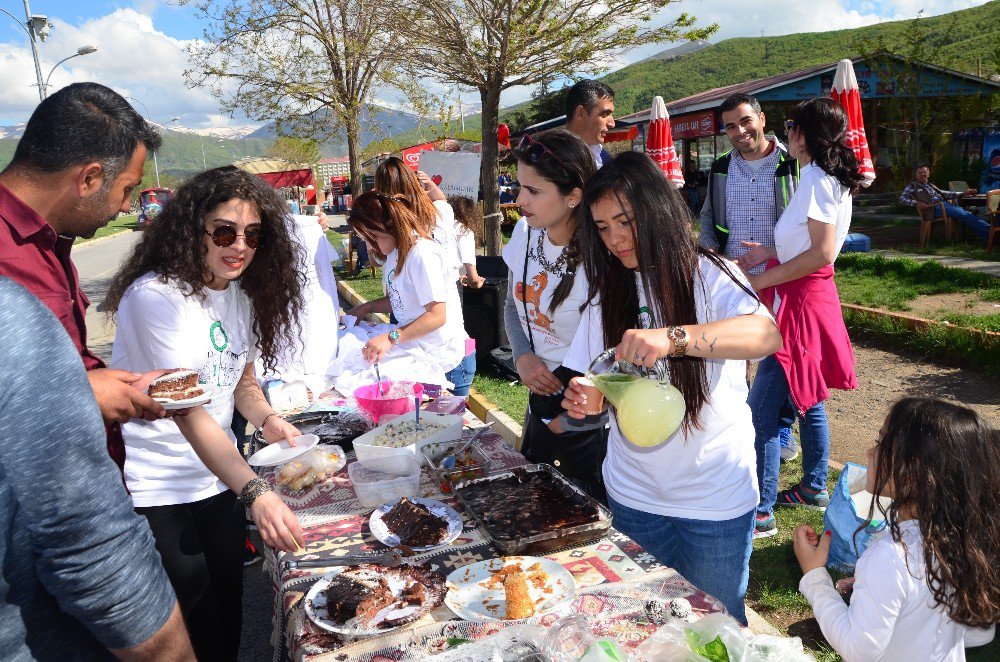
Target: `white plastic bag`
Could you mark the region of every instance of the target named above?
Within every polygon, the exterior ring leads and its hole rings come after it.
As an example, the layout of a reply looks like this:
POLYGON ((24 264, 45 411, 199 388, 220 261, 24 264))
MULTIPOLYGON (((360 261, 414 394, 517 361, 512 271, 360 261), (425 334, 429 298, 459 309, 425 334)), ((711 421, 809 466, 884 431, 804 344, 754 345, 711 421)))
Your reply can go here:
POLYGON ((671 618, 649 638, 634 650, 641 661, 656 662, 663 660, 678 660, 684 662, 720 662, 725 659, 731 662, 745 662, 749 659, 748 655, 747 640, 740 625, 732 617, 722 614, 712 613, 692 623, 675 618, 671 618))

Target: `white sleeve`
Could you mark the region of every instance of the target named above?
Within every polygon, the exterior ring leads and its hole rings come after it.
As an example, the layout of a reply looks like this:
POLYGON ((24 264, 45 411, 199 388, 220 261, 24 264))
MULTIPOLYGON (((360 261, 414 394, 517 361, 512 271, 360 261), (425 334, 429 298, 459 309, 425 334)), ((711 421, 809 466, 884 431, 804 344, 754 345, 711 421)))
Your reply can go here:
POLYGON ((527 221, 523 218, 516 223, 512 232, 511 238, 504 247, 502 251, 502 256, 508 269, 514 273, 516 277, 520 277, 523 265, 522 261, 525 255, 525 244, 527 236, 527 221))
POLYGON ((445 277, 446 272, 441 254, 431 246, 426 244, 420 247, 418 243, 407 255, 405 263, 405 270, 415 293, 418 305, 425 306, 434 302, 446 302, 448 293, 447 288, 456 286, 445 277))
POLYGON ((476 264, 476 255, 475 234, 470 230, 465 230, 459 237, 458 246, 460 258, 463 264, 476 264))
POLYGON ((750 294, 753 290, 742 271, 732 262, 725 260, 721 269, 707 258, 702 257, 699 261, 702 282, 706 290, 707 308, 710 318, 706 322, 728 319, 742 315, 754 314, 774 320, 767 307, 750 294), (739 285, 745 286, 746 291, 739 285))
POLYGON ((438 216, 438 221, 443 223, 445 227, 450 229, 454 227, 455 221, 454 211, 450 204, 445 200, 436 200, 432 203, 436 209, 438 216))
POLYGON ((569 348, 563 358, 562 365, 577 372, 585 373, 593 359, 603 351, 603 330, 600 305, 595 298, 595 302, 587 306, 583 312, 579 324, 569 348))
MULTIPOLYGON (((182 300, 175 301, 173 297, 148 286, 140 286, 129 290, 122 299, 117 316, 118 327, 126 350, 127 364, 113 365, 113 367, 141 373, 156 369, 175 368, 191 368, 191 346, 185 324, 186 318, 182 300)), ((178 293, 178 299, 182 299, 182 295, 178 293)))
POLYGON ((834 587, 831 577, 825 568, 817 568, 804 575, 799 584, 799 589, 810 604, 824 636, 833 648, 845 659, 855 661, 879 660, 885 652, 906 600, 905 578, 907 571, 904 562, 895 554, 894 545, 875 544, 862 555, 856 566, 856 580, 849 607, 834 587))
POLYGON ((840 184, 833 176, 826 175, 811 182, 811 187, 804 193, 808 194, 808 206, 807 217, 823 223, 836 225, 838 217, 839 201, 839 192, 840 184))

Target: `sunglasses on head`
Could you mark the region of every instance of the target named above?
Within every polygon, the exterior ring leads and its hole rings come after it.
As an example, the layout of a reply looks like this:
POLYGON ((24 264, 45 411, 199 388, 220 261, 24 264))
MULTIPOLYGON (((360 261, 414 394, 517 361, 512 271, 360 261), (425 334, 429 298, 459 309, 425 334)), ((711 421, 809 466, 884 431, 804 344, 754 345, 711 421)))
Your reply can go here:
POLYGON ((797 128, 797 123, 793 120, 787 120, 784 122, 784 126, 786 130, 786 132, 797 128))
POLYGON ((567 166, 553 151, 543 144, 533 139, 530 134, 524 134, 521 139, 518 145, 518 152, 525 157, 528 162, 533 163, 537 163, 547 156, 550 156, 565 169, 572 172, 572 169, 567 166))
POLYGON ((205 228, 205 233, 211 237, 214 244, 219 247, 228 247, 234 244, 239 236, 243 236, 247 248, 256 249, 259 247, 262 234, 261 228, 253 228, 249 229, 243 234, 239 234, 234 227, 227 225, 220 225, 210 232, 205 228))

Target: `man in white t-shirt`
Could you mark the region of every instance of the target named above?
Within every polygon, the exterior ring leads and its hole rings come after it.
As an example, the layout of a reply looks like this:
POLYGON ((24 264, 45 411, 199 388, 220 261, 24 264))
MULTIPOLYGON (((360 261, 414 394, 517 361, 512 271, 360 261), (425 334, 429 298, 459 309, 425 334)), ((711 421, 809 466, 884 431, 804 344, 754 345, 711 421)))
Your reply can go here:
POLYGON ((607 133, 614 128, 614 92, 612 88, 597 81, 588 79, 577 82, 568 91, 566 99, 566 129, 583 139, 594 154, 595 162, 598 168, 613 158, 603 147, 607 133))

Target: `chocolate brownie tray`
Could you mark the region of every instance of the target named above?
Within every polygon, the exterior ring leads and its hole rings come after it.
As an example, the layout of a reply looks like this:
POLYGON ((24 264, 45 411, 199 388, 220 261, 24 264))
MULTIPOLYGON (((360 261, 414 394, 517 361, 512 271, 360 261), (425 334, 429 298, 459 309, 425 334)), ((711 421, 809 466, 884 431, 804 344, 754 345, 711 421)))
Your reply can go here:
POLYGON ((611 525, 610 511, 567 480, 552 466, 544 464, 531 464, 477 478, 456 482, 453 486, 457 497, 491 539, 501 555, 543 554, 558 549, 585 544, 604 537, 611 525))
MULTIPOLYGON (((333 412, 315 412, 294 414, 286 417, 287 421, 297 427, 302 434, 314 434, 318 436, 321 444, 334 444, 339 446, 346 452, 353 450, 353 441, 370 430, 371 424, 364 415, 352 410, 333 412)), ((259 430, 254 432, 253 438, 254 446, 253 451, 266 445, 266 444, 259 430)))

